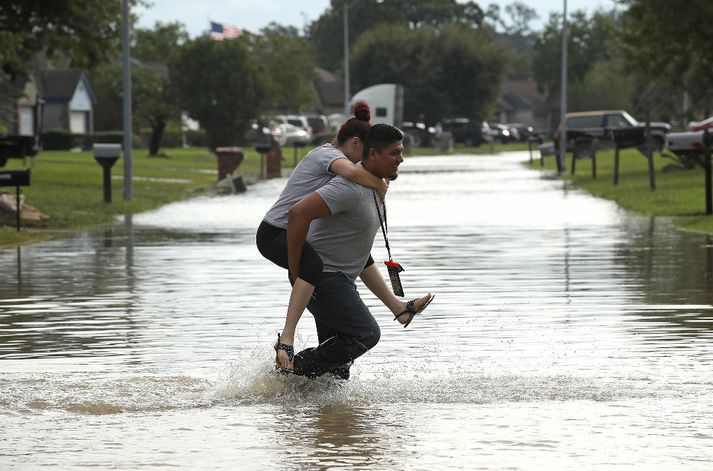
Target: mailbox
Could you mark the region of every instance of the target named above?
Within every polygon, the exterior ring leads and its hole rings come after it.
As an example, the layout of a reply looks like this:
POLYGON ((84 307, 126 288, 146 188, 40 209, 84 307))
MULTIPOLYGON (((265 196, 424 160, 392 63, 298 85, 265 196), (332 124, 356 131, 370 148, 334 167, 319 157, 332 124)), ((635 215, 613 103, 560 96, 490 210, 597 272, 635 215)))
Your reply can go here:
POLYGON ((122 148, 120 144, 94 144, 93 147, 94 158, 101 166, 103 170, 103 181, 104 203, 111 203, 111 168, 120 157, 122 148))
POLYGON ((621 148, 638 147, 645 145, 646 142, 645 127, 641 126, 636 127, 620 128, 610 130, 613 141, 621 148))
POLYGON ((13 171, 4 171, 0 172, 0 187, 5 186, 13 186, 17 187, 22 186, 30 186, 30 170, 15 170, 13 171))
POLYGON ((24 170, 0 171, 0 187, 7 186, 16 186, 16 227, 19 232, 20 229, 21 221, 20 194, 20 186, 30 186, 30 178, 31 172, 28 168, 24 170))

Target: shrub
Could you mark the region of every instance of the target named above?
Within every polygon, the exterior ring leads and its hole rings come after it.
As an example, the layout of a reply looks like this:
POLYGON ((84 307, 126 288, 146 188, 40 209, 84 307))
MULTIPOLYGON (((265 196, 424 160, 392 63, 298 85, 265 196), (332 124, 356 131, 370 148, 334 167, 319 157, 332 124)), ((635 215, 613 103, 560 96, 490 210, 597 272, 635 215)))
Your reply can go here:
POLYGON ((61 129, 52 129, 42 133, 42 146, 44 150, 69 150, 76 146, 74 135, 67 130, 61 129))

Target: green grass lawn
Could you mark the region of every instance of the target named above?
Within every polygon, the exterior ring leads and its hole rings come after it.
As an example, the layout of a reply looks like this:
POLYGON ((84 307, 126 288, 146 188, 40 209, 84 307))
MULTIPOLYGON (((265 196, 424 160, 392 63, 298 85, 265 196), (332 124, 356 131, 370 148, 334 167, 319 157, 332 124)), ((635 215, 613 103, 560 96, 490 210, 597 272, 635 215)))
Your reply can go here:
MULTIPOLYGON (((45 151, 36 157, 32 174, 31 186, 20 188, 28 204, 49 215, 51 219, 41 222, 23 221, 20 233, 15 230, 15 218, 4 213, 0 220, 0 246, 42 240, 53 234, 109 223, 118 215, 141 212, 202 193, 217 180, 217 158, 206 149, 196 148, 165 148, 163 157, 149 157, 145 149, 135 149, 132 154, 133 196, 129 202, 123 198, 124 159, 120 159, 112 169, 112 204, 103 203, 102 168, 95 161, 91 152, 45 151)), ((256 179, 260 172, 260 156, 253 149, 245 149, 246 156, 238 171, 248 179, 256 179)), ((12 170, 24 168, 22 159, 9 159, 7 165, 1 170, 12 170)), ((292 164, 292 154, 285 155, 287 167, 292 164)), ((6 187, 1 189, 14 195, 15 187, 6 187)))
MULTIPOLYGON (((134 149, 132 153, 133 197, 129 202, 123 199, 123 187, 124 159, 120 159, 112 169, 112 204, 103 203, 102 168, 95 162, 92 152, 46 151, 35 157, 31 186, 20 188, 28 204, 49 215, 51 219, 42 222, 22 221, 22 231, 16 232, 14 216, 0 212, 0 247, 43 240, 53 235, 112 222, 118 215, 143 212, 176 201, 205 193, 217 179, 217 158, 205 148, 163 148, 163 157, 149 157, 146 149, 134 149)), ((260 178, 261 156, 252 148, 244 148, 246 155, 238 170, 248 182, 260 178)), ((469 148, 457 146, 453 153, 479 154, 527 149, 527 144, 497 144, 469 148)), ((312 147, 297 149, 286 147, 283 151, 283 169, 291 169, 312 147)), ((416 148, 409 151, 409 156, 442 155, 439 150, 430 148, 416 148)), ((24 165, 22 159, 9 159, 3 170, 23 169, 24 165)), ((14 195, 15 187, 6 187, 1 189, 14 195)))
MULTIPOLYGON (((592 178, 590 158, 577 160, 575 176, 571 175, 571 154, 567 158, 567 172, 561 177, 573 182, 576 186, 584 189, 596 196, 615 201, 624 208, 647 215, 672 217, 676 226, 682 229, 713 233, 713 216, 705 215, 705 176, 702 168, 685 169, 677 165, 670 159, 655 153, 654 162, 656 190, 651 192, 649 185, 648 161, 637 149, 621 150, 619 185, 613 185, 614 164, 614 150, 601 151, 597 153, 597 179, 592 178)), ((533 168, 556 172, 555 156, 545 157, 545 167, 540 167, 539 152, 537 158, 529 165, 533 168)))

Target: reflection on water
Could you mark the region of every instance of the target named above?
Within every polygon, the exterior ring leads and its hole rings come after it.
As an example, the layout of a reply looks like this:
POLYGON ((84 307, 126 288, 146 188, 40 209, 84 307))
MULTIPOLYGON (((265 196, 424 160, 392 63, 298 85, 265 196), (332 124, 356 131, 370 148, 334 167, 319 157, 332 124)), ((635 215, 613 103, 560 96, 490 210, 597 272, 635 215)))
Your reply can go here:
MULTIPOLYGON (((409 296, 434 291, 437 300, 405 330, 399 327, 371 295, 361 291, 382 326, 382 342, 355 364, 351 381, 310 380, 273 374, 271 342, 281 325, 289 288, 284 271, 263 260, 254 247, 254 229, 285 183, 280 179, 254 185, 247 193, 223 198, 198 198, 125 219, 114 227, 0 252, 0 413, 3 432, 0 466, 33 469, 47 466, 141 469, 160 466, 194 469, 265 469, 324 468, 435 469, 444 467, 541 469, 622 467, 706 469, 710 460, 713 423, 713 242, 710 237, 674 231, 666 220, 634 216, 520 165, 527 153, 493 156, 408 159, 388 194, 390 239, 395 258, 406 267, 402 280, 409 296)), ((298 347, 316 343, 316 334, 309 314, 299 324, 298 347)), ((373 252, 376 259, 387 256, 379 234, 373 252)))

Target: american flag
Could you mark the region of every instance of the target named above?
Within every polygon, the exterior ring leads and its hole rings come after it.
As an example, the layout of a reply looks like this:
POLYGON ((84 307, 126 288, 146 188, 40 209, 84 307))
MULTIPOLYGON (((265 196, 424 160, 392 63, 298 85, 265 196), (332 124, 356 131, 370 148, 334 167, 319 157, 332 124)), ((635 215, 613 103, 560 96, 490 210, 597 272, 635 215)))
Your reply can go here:
POLYGON ((242 31, 241 29, 229 24, 213 22, 210 21, 211 29, 210 37, 215 40, 220 40, 237 38, 241 35, 242 31))

